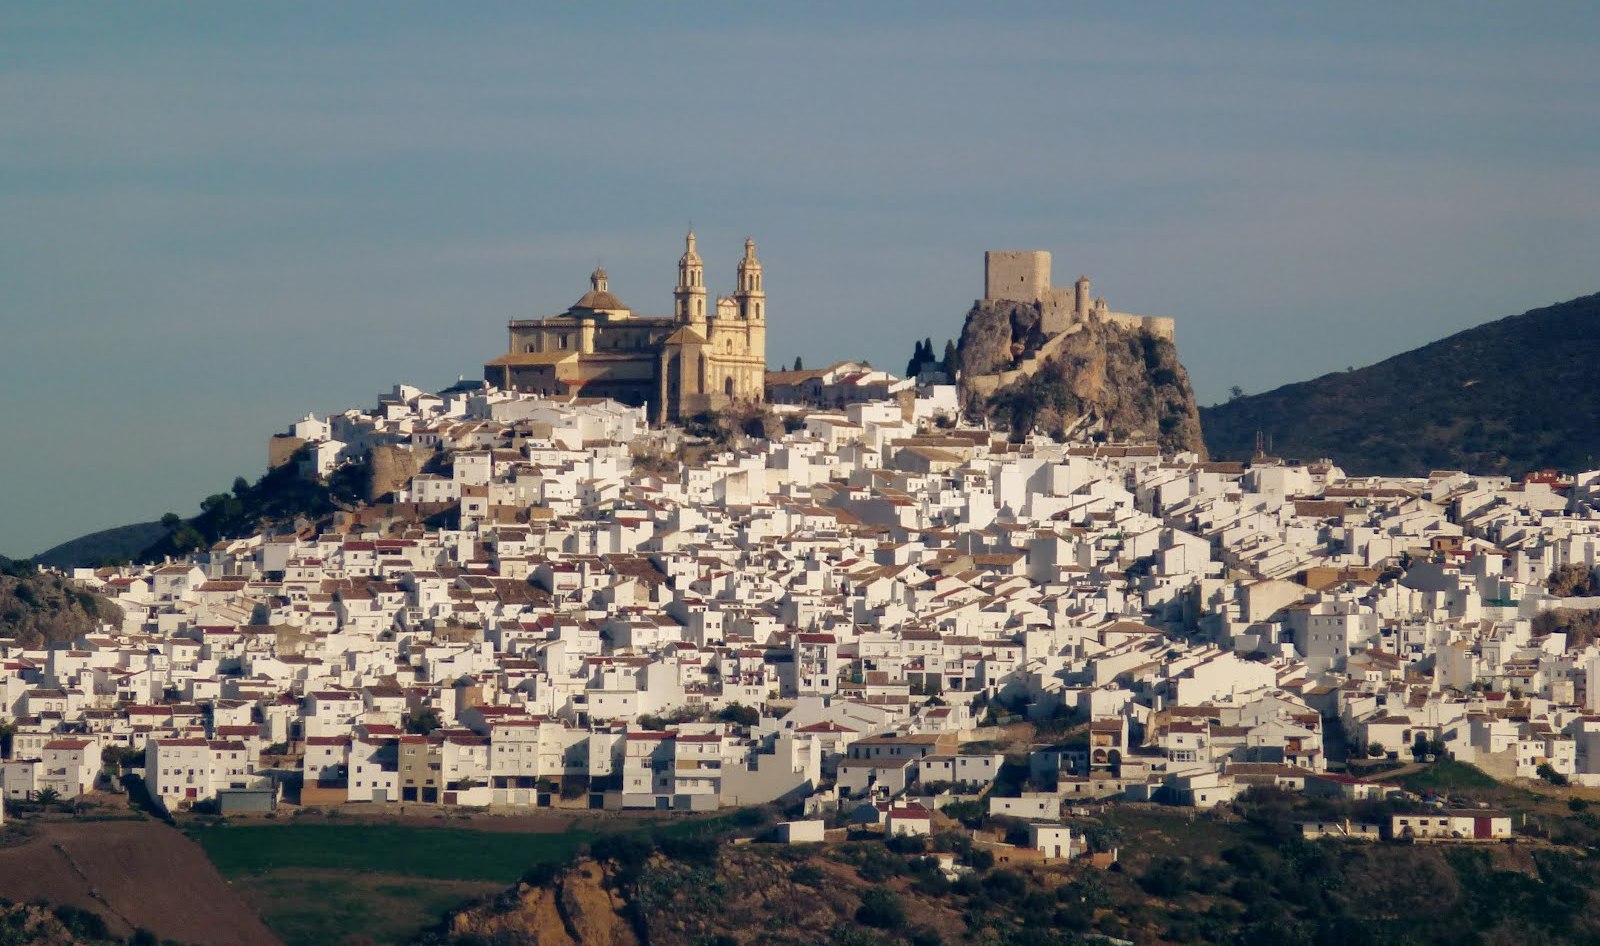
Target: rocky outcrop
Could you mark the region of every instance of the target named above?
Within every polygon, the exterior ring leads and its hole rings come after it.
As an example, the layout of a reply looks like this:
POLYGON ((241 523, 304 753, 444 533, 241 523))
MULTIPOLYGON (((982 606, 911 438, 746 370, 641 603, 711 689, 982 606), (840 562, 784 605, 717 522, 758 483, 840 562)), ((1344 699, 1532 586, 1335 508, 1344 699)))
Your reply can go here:
POLYGON ((637 946, 640 942, 624 912, 625 904, 611 892, 607 871, 595 862, 583 862, 560 874, 544 886, 521 884, 491 907, 457 913, 450 922, 450 934, 456 941, 513 941, 533 946, 637 946))
POLYGON ((1049 337, 1041 331, 1042 313, 1039 303, 981 300, 967 314, 958 350, 965 406, 1010 429, 1018 440, 1032 430, 1063 437, 1102 434, 1118 439, 1159 443, 1164 451, 1205 453, 1197 408, 1187 375, 1172 341, 1159 334, 1092 317, 1049 337))
POLYGON ((103 622, 120 624, 123 616, 120 608, 109 600, 78 589, 62 575, 35 569, 30 563, 14 562, 0 558, 0 637, 12 638, 23 647, 36 648, 59 643, 71 643, 82 635, 92 633, 103 622))

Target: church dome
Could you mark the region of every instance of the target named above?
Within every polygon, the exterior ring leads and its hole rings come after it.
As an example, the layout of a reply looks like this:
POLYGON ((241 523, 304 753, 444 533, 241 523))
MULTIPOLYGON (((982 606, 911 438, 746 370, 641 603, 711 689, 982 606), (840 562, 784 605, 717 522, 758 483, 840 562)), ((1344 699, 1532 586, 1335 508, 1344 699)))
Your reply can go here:
POLYGON ((601 311, 631 311, 618 297, 606 290, 591 290, 583 295, 571 308, 576 309, 585 309, 601 311))
POLYGON ((603 268, 596 268, 591 275, 591 290, 583 295, 570 309, 575 310, 614 311, 626 312, 631 311, 623 302, 608 290, 608 275, 603 268))

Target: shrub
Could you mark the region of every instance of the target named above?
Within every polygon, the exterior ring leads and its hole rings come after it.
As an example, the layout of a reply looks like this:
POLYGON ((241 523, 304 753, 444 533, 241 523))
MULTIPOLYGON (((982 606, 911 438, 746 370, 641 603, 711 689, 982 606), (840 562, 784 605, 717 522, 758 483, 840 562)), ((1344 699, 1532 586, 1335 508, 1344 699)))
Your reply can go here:
POLYGON ((825 876, 823 870, 814 864, 807 863, 796 866, 790 873, 790 880, 795 883, 807 886, 816 887, 822 883, 825 876))
POLYGON ((1536 770, 1536 773, 1540 778, 1553 785, 1562 786, 1566 785, 1570 782, 1566 776, 1558 772, 1551 766, 1547 763, 1541 763, 1536 770))
POLYGON ((905 916, 904 909, 898 896, 892 891, 880 885, 867 891, 855 915, 856 920, 864 925, 882 929, 898 929, 905 924, 905 916))
POLYGON ((997 870, 984 878, 983 887, 992 898, 1001 903, 1022 898, 1027 892, 1027 884, 1023 877, 1009 870, 997 870))
POLYGON ((1186 889, 1186 864, 1182 859, 1166 857, 1154 861, 1139 879, 1140 886, 1151 896, 1170 899, 1181 895, 1186 889))

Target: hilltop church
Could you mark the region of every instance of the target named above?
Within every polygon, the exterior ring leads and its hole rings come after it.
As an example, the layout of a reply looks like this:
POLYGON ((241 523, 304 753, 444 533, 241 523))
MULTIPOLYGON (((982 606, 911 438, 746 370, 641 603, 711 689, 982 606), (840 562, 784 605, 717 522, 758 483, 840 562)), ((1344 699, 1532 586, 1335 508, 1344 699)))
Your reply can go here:
POLYGON ((510 321, 508 353, 485 364, 485 380, 500 387, 553 396, 607 397, 631 405, 646 405, 652 422, 676 422, 695 414, 763 400, 765 377, 765 296, 762 271, 753 240, 746 239, 743 257, 737 265, 735 293, 717 298, 714 308, 708 309, 703 265, 691 230, 679 263, 672 318, 640 316, 609 291, 607 272, 597 268, 590 277, 591 288, 564 313, 544 318, 510 321))

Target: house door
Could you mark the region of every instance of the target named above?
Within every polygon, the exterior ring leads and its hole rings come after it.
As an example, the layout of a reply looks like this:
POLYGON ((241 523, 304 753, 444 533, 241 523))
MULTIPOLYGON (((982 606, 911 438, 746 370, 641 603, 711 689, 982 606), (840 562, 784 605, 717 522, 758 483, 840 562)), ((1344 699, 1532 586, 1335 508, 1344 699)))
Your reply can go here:
POLYGON ((1474 839, 1492 839, 1493 835, 1492 830, 1492 819, 1483 817, 1474 818, 1474 839))

